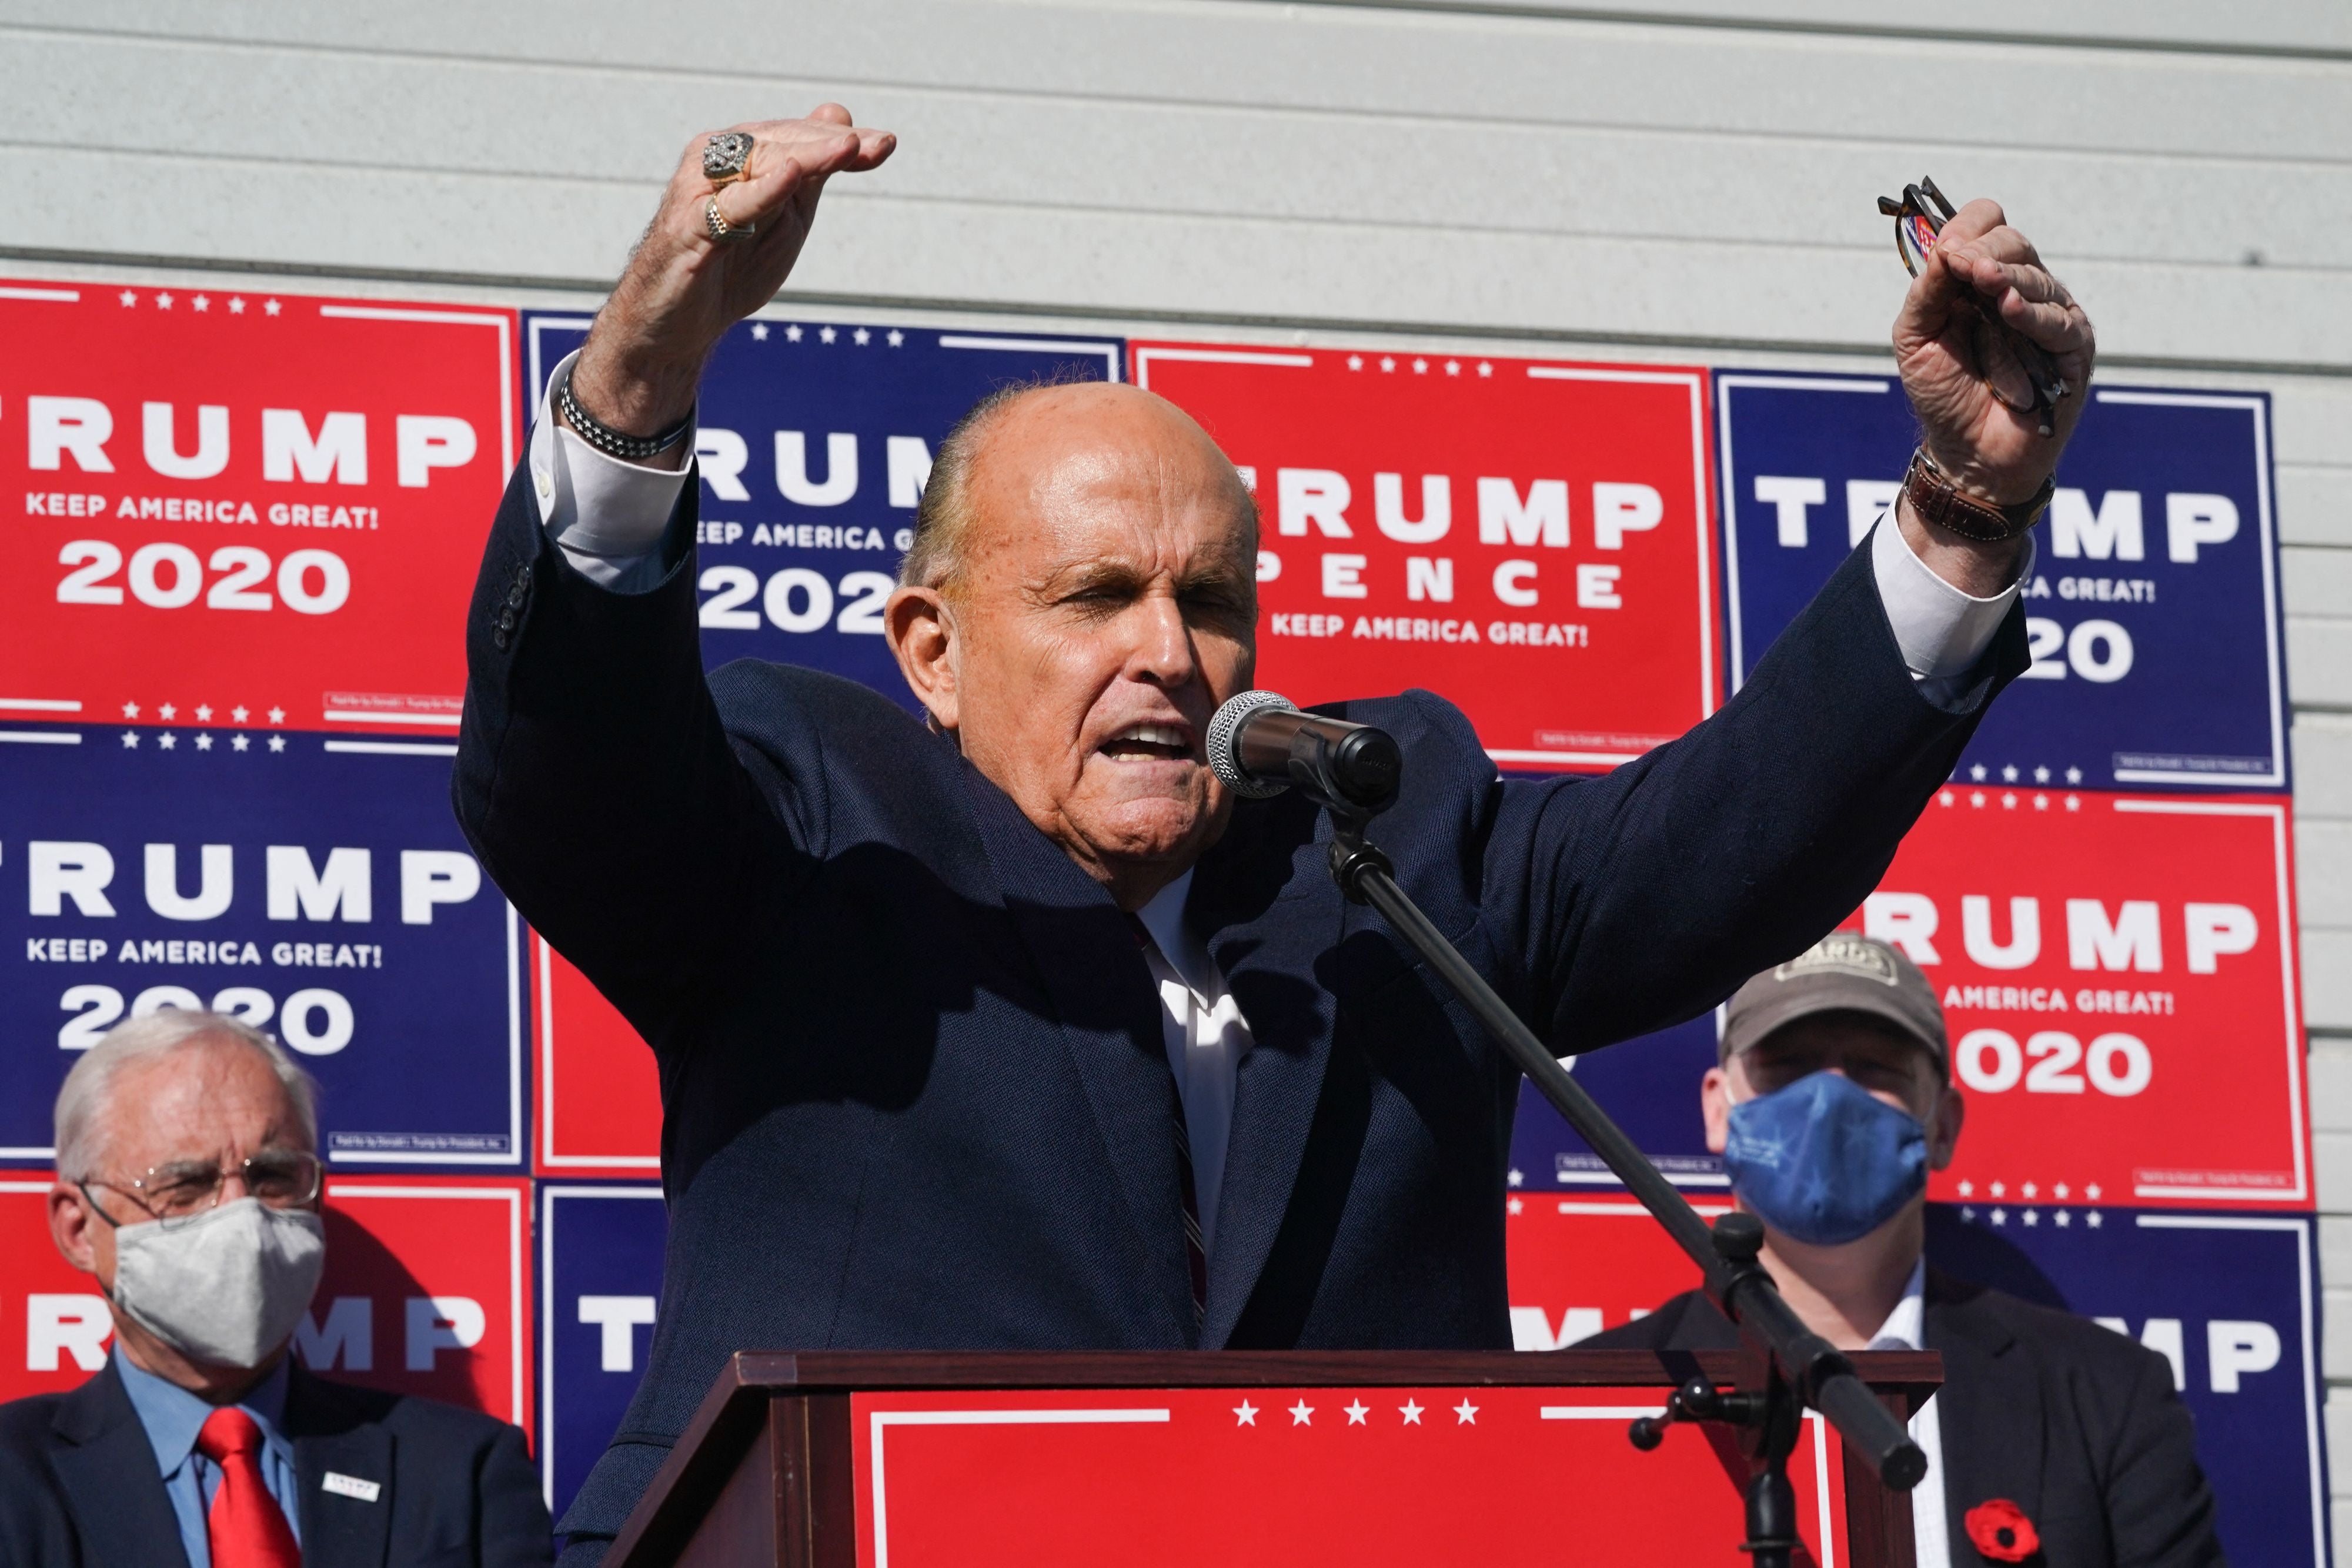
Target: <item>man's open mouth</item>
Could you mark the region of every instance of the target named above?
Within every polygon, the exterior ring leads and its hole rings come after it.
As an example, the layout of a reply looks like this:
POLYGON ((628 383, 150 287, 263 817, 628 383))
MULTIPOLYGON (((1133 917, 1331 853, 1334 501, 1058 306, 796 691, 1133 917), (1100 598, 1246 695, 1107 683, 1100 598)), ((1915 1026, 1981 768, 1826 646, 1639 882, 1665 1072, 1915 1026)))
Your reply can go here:
POLYGON ((1101 745, 1100 751, 1116 762, 1139 762, 1190 759, 1192 756, 1192 737, 1188 726, 1148 722, 1129 725, 1101 745))

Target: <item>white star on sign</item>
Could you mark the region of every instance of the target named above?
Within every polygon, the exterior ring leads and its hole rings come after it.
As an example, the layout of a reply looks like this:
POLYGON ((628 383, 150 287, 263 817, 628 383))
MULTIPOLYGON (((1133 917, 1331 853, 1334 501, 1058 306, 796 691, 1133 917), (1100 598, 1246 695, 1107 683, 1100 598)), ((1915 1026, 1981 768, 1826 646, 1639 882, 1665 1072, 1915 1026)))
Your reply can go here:
POLYGON ((2053 1188, 2054 1195, 2061 1199, 2064 1199, 2069 1196, 2070 1190, 2068 1184, 2061 1182, 2055 1185, 2053 1188))
POLYGON ((801 340, 803 334, 803 329, 797 323, 786 325, 785 333, 788 341, 796 343, 801 340))
POLYGON ((2005 1196, 2005 1184, 2000 1181, 1994 1181, 1990 1187, 1991 1196, 1998 1197, 2005 1196))
POLYGON ((751 328, 751 336, 755 340, 765 341, 769 335, 769 329, 765 322, 754 322, 751 328))
POLYGON ((2006 1210, 2000 1207, 1995 1207, 1991 1212, 1991 1221, 1996 1226, 2005 1226, 2007 1219, 2006 1210))
POLYGON ((889 347, 896 348, 903 345, 905 335, 901 330, 894 329, 886 335, 886 341, 889 347))
POLYGON ((869 343, 871 337, 870 330, 861 327, 853 331, 853 342, 858 346, 864 346, 869 343))
POLYGON ((155 297, 155 303, 159 308, 168 310, 173 307, 173 298, 169 292, 160 292, 155 297))
POLYGON ((2065 809, 2071 812, 2078 811, 2080 808, 2079 797, 2070 794, 2065 800, 2065 809))
POLYGON ((1986 794, 1980 790, 1971 791, 1969 800, 1972 807, 1981 809, 1986 803, 1986 794))
POLYGON ((2038 1226, 2038 1210, 2030 1208, 2023 1211, 2022 1218, 2025 1224, 2030 1227, 2038 1226))
POLYGON ((2019 769, 2013 765, 2006 765, 2000 769, 2004 782, 2016 782, 2019 777, 2019 769))
POLYGON ((2037 766, 2033 770, 2033 777, 2037 783, 2045 784, 2051 780, 2051 770, 2045 766, 2037 766))
POLYGON ((125 702, 122 706, 123 716, 127 718, 134 718, 138 716, 140 710, 140 706, 135 702, 125 702))
POLYGON ((268 747, 271 752, 281 753, 285 750, 286 744, 284 738, 280 736, 274 735, 269 737, 268 747))
POLYGON ((194 716, 199 722, 209 722, 214 711, 209 705, 200 705, 194 709, 194 716))
POLYGON ((1233 1411, 1237 1416, 1237 1426, 1255 1426, 1257 1408, 1245 1400, 1233 1411))
POLYGON ((2068 1228, 2071 1224, 2071 1213, 2063 1208, 2053 1211, 2054 1223, 2061 1228, 2068 1228))
POLYGON ((1293 1417, 1294 1426, 1311 1425, 1312 1407, 1307 1405, 1303 1398, 1287 1411, 1293 1417))
POLYGON ((2030 1181, 2022 1184, 2021 1190, 2022 1196, 2028 1198, 2035 1197, 2038 1194, 2038 1185, 2030 1181))
POLYGON ((1353 371, 1360 371, 1364 362, 1362 356, 1359 354, 1351 354, 1348 359, 1347 362, 1348 368, 1353 371))
POLYGON ((2082 770, 2077 767, 2070 767, 2065 771, 2066 780, 2069 785, 2078 785, 2082 780, 2082 770))
POLYGON ((2087 1198, 2096 1201, 2102 1195, 2101 1186, 2095 1183, 2087 1186, 2084 1190, 2087 1198))
POLYGON ((1450 376, 1459 377, 1460 372, 1460 361, 1453 360, 1448 360, 1445 365, 1446 373, 1450 376))
POLYGON ((232 708, 231 713, 233 721, 241 725, 247 719, 249 710, 241 705, 232 708))
POLYGON ((174 749, 176 745, 175 736, 167 731, 161 734, 158 739, 159 746, 162 749, 168 750, 174 749))
POLYGON ((822 343, 830 344, 836 340, 837 334, 835 329, 829 325, 820 329, 819 337, 822 343))
POLYGON ((1963 1206, 1961 1209, 1961 1216, 1964 1221, 1974 1221, 1976 1212, 1972 1206, 1963 1206))
POLYGON ((2045 794, 2037 792, 2033 799, 2035 809, 2039 810, 2047 810, 2049 803, 2049 797, 2045 794))
POLYGON ((174 705, 168 703, 160 706, 158 712, 161 718, 166 720, 171 720, 176 716, 176 708, 174 705))
POLYGON ((1416 374, 1425 374, 1428 368, 1428 362, 1425 359, 1416 358, 1413 361, 1413 369, 1416 374))
POLYGON ((1510 1215, 1520 1215, 1524 1210, 1524 1201, 1515 1196, 1507 1200, 1507 1213, 1510 1215))
POLYGON ((2091 1228, 2096 1228, 2101 1227, 2103 1223, 2103 1218, 2096 1210, 2086 1212, 2085 1218, 2085 1224, 2091 1228))
POLYGON ((140 743, 136 732, 131 731, 125 731, 121 737, 123 747, 135 749, 140 743))
POLYGON ((2005 791, 2000 799, 2004 809, 2014 810, 2018 803, 2019 797, 2012 791, 2005 791))
POLYGON ((1508 1171, 1507 1177, 1508 1185, 1513 1187, 1517 1187, 1523 1186, 1524 1176, 1522 1171, 1515 1168, 1508 1171))
POLYGON ((1983 764, 1975 764, 1969 769, 1969 774, 1973 781, 1983 782, 1988 776, 1988 770, 1983 764))
POLYGON ((191 302, 194 309, 199 312, 204 312, 208 310, 210 303, 208 297, 200 294, 193 298, 191 302))
POLYGON ((268 712, 269 720, 273 726, 283 722, 285 716, 285 710, 278 706, 272 706, 268 712))
POLYGON ((135 306, 138 298, 134 291, 123 290, 118 295, 121 305, 126 308, 135 306))
POLYGON ((1940 791, 1938 798, 1940 805, 1949 808, 1956 803, 1957 796, 1956 791, 1947 789, 1940 791))
POLYGON ((1393 357, 1384 356, 1380 361, 1380 366, 1383 372, 1391 372, 1394 371, 1396 362, 1393 357))
POLYGON ((1966 1197, 1973 1195, 1973 1182, 1967 1180, 1958 1181, 1957 1189, 1961 1197, 1966 1197))
POLYGON ((232 314, 242 314, 245 308, 245 302, 241 297, 232 297, 229 302, 229 309, 232 314))
POLYGON ((1481 377, 1490 378, 1493 372, 1491 363, 1482 361, 1477 367, 1478 372, 1481 377))
POLYGON ((264 307, 266 314, 273 317, 281 313, 281 306, 279 301, 274 298, 269 298, 265 301, 264 307))
POLYGON ((1366 1425, 1365 1419, 1369 1407, 1364 1406, 1359 1400, 1344 1408, 1350 1425, 1366 1425))
POLYGON ((1457 1416, 1457 1425, 1474 1424, 1477 1409, 1465 1398, 1462 1404, 1453 1408, 1457 1416))
POLYGON ((1406 1405, 1399 1407, 1402 1419, 1402 1425, 1420 1425, 1423 1408, 1414 1402, 1409 1399, 1406 1405))
POLYGON ((195 737, 196 748, 202 751, 209 751, 213 745, 213 738, 208 735, 200 735, 195 737))
POLYGON ((232 737, 232 746, 234 750, 240 752, 246 751, 249 746, 249 740, 246 736, 238 735, 232 737))

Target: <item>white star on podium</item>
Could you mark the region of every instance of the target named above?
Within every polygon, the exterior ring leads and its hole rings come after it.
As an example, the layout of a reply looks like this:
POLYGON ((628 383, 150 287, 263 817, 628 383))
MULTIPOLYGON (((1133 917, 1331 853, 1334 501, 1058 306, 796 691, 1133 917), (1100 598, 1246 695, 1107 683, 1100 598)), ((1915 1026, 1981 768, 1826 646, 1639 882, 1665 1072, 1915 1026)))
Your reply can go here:
POLYGON ((1359 354, 1351 354, 1347 361, 1348 368, 1352 371, 1360 371, 1364 362, 1362 357, 1359 354))
POLYGON ((1428 368, 1428 362, 1425 359, 1416 358, 1412 364, 1416 374, 1425 374, 1428 368))
POLYGON ((138 297, 134 292, 128 290, 120 292, 119 298, 121 305, 126 308, 135 306, 138 297))
POLYGON ((1402 1425, 1420 1425, 1423 1408, 1416 1403, 1409 1399, 1406 1405, 1399 1407, 1402 1419, 1402 1425))
POLYGON ((1465 1398, 1462 1404, 1453 1408, 1457 1417, 1457 1425, 1475 1424, 1477 1408, 1465 1398))
POLYGON ((159 308, 168 310, 173 307, 173 298, 169 292, 160 292, 155 297, 155 303, 159 308))
POLYGON ((1287 1413, 1291 1415, 1295 1426, 1311 1425, 1312 1407, 1307 1405, 1302 1396, 1298 1403, 1290 1408, 1287 1413))
POLYGON ((1234 1412, 1237 1417, 1237 1426, 1255 1426, 1258 1409, 1245 1399, 1239 1406, 1234 1407, 1234 1412))
POLYGON ((279 315, 282 308, 280 302, 274 298, 265 299, 264 308, 266 315, 274 317, 279 315))
POLYGON ((1366 1425, 1365 1419, 1369 1407, 1364 1406, 1359 1400, 1344 1408, 1350 1425, 1366 1425))
POLYGON ((1448 376, 1459 377, 1461 368, 1459 361, 1450 360, 1445 362, 1445 370, 1448 376))
POLYGON ((1493 371, 1491 362, 1481 361, 1477 367, 1478 374, 1482 377, 1491 378, 1493 371))
POLYGON ((245 300, 240 297, 232 297, 229 302, 229 309, 232 314, 242 314, 245 308, 245 300))
POLYGON ((208 310, 210 303, 209 297, 200 294, 194 297, 191 302, 194 309, 199 312, 204 312, 208 310))

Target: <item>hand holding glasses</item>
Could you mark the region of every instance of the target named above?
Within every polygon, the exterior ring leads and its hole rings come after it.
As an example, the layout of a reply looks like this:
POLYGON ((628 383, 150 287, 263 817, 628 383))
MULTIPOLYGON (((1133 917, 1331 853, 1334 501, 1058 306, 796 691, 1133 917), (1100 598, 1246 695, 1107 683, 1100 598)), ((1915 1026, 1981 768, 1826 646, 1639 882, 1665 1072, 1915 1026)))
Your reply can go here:
MULTIPOLYGON (((1918 277, 1945 224, 1957 211, 1930 179, 1924 176, 1917 183, 1906 185, 1902 198, 1877 198, 1879 211, 1895 220, 1896 252, 1911 276, 1918 277)), ((2033 394, 2031 406, 2019 412, 2032 414, 2042 437, 2054 435, 2054 405, 2073 391, 2052 356, 2037 343, 1999 319, 1997 312, 1971 296, 1980 320, 2000 334, 2003 345, 2015 360, 2033 394)), ((1979 374, 1998 400, 2000 394, 1993 380, 1979 369, 1979 374)))

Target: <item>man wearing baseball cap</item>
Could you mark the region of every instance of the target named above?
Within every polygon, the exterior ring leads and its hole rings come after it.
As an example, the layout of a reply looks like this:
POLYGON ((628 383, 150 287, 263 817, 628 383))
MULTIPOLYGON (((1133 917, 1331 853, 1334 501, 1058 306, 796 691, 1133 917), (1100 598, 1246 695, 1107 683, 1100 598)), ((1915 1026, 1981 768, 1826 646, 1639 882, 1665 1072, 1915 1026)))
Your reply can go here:
MULTIPOLYGON (((1809 1326, 1843 1350, 1935 1349, 1945 1358, 1943 1388, 1910 1423, 1930 1467, 1912 1502, 1919 1568, 1971 1568, 1982 1562, 2178 1568, 2222 1563, 2211 1494, 2195 1457, 2193 1427, 2165 1357, 2092 1322, 1946 1275, 1924 1263, 1926 1177, 1949 1164, 1964 1122, 1961 1092, 1951 1082, 1945 1023, 1932 987, 1906 956, 1879 941, 1841 932, 1744 984, 1728 1003, 1718 1062, 1700 1086, 1709 1148, 1723 1155, 1736 1201, 1766 1225, 1764 1260, 1784 1297, 1809 1326)), ((1581 1342, 1579 1348, 1736 1348, 1739 1333, 1699 1291, 1689 1291, 1631 1323, 1581 1342)))

